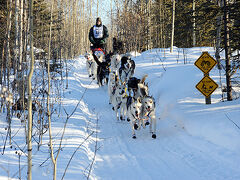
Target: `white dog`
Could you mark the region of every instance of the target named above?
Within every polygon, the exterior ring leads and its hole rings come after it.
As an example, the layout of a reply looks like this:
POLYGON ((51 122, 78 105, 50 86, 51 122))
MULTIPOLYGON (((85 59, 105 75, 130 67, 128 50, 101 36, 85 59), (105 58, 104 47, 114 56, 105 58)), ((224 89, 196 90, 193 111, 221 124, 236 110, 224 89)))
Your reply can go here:
POLYGON ((118 54, 114 55, 111 57, 111 71, 115 73, 117 75, 119 75, 119 72, 118 71, 120 67, 121 63, 121 56, 118 54))
POLYGON ((145 127, 145 125, 149 125, 149 118, 150 120, 150 133, 152 134, 152 138, 156 139, 156 123, 155 106, 155 101, 153 97, 151 96, 144 96, 142 99, 142 111, 140 119, 139 118, 140 122, 139 128, 142 124, 143 127, 145 127))
POLYGON ((116 87, 115 93, 114 94, 112 98, 112 102, 113 110, 114 110, 116 114, 117 120, 119 120, 119 110, 123 101, 122 101, 125 96, 127 96, 125 89, 125 88, 124 84, 118 84, 116 87))
POLYGON ((93 57, 92 54, 87 52, 84 56, 86 59, 86 67, 90 78, 91 77, 94 79, 96 79, 97 75, 97 66, 96 62, 95 62, 93 57))
POLYGON ((132 132, 132 138, 136 138, 135 130, 138 129, 139 129, 139 119, 141 114, 142 106, 141 99, 139 98, 136 99, 132 98, 132 101, 127 109, 127 115, 130 120, 131 124, 132 132))
POLYGON ((109 74, 108 87, 109 100, 109 104, 112 104, 112 100, 116 90, 117 82, 116 74, 112 72, 109 74))

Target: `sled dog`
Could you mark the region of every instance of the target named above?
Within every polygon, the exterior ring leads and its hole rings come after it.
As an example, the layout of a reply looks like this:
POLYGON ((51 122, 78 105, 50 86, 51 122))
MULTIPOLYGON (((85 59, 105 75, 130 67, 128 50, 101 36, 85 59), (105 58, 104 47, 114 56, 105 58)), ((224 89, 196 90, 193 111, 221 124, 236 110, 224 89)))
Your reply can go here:
POLYGON ((86 65, 87 71, 89 75, 89 77, 93 77, 91 78, 96 79, 97 75, 97 66, 96 62, 95 62, 93 57, 91 53, 85 52, 87 53, 83 56, 86 58, 86 65))
POLYGON ((121 64, 121 56, 118 54, 114 55, 111 57, 111 72, 115 73, 117 75, 120 73, 118 72, 121 64))
POLYGON ((150 125, 150 133, 152 134, 152 138, 156 139, 156 123, 155 106, 155 101, 153 97, 151 96, 144 96, 142 99, 142 110, 141 115, 139 121, 139 128, 142 124, 143 128, 146 125, 150 125), (149 124, 149 120, 150 120, 150 124, 149 124))
POLYGON ((125 91, 125 88, 124 84, 118 84, 116 87, 115 93, 114 94, 112 98, 112 102, 113 110, 114 110, 116 114, 117 120, 119 120, 119 110, 121 106, 123 98, 124 97, 127 95, 125 91))
POLYGON ((109 75, 108 86, 109 103, 110 104, 112 104, 112 99, 115 93, 117 84, 117 77, 115 73, 111 72, 109 75))
POLYGON ((135 99, 139 97, 142 97, 148 95, 149 91, 148 84, 145 83, 145 81, 147 77, 147 75, 144 75, 142 79, 141 80, 135 77, 131 77, 128 81, 127 86, 128 84, 128 89, 129 95, 132 95, 135 99))
POLYGON ((139 122, 139 119, 141 114, 142 106, 141 100, 140 98, 134 99, 136 98, 132 98, 132 100, 128 108, 127 109, 127 115, 130 120, 131 127, 132 129, 132 138, 136 138, 135 130, 138 129, 139 125, 138 126, 139 122))
POLYGON ((135 62, 127 57, 125 56, 123 56, 121 60, 121 67, 119 69, 119 75, 121 82, 128 82, 129 78, 133 76, 135 69, 135 62))
POLYGON ((109 67, 110 65, 108 62, 104 61, 103 60, 103 56, 101 56, 97 57, 94 53, 93 56, 93 57, 98 66, 97 67, 97 77, 98 85, 101 86, 105 83, 108 83, 108 77, 110 69, 109 67))

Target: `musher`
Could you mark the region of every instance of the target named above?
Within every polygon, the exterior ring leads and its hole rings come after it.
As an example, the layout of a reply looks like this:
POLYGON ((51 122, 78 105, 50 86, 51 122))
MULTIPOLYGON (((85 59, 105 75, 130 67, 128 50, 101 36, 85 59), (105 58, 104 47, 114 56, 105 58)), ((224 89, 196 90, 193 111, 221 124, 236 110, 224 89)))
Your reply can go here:
POLYGON ((106 54, 107 42, 106 42, 109 35, 108 32, 107 27, 104 25, 103 25, 100 17, 99 16, 96 20, 96 24, 92 27, 91 28, 89 32, 89 39, 92 44, 92 46, 90 47, 93 52, 100 49, 106 54))

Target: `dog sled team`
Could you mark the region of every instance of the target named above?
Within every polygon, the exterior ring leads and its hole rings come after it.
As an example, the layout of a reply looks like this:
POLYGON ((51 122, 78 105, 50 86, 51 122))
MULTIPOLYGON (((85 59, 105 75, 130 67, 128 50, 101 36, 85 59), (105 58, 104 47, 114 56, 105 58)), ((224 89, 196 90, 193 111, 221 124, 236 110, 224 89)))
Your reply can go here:
POLYGON ((106 84, 108 87, 109 103, 116 114, 117 121, 122 121, 126 120, 130 122, 132 129, 132 137, 136 139, 136 130, 140 130, 142 128, 146 128, 146 126, 149 126, 150 132, 152 134, 152 138, 156 138, 156 126, 155 105, 155 101, 153 97, 149 95, 148 84, 144 81, 146 81, 147 75, 146 75, 140 79, 133 77, 135 68, 135 64, 133 60, 127 55, 122 55, 116 54, 111 57, 104 58, 104 55, 99 52, 95 54, 88 53, 87 52, 85 56, 87 60, 86 63, 88 72, 90 77, 97 80, 99 86, 106 84))
POLYGON ((145 81, 148 75, 146 75, 140 79, 133 77, 135 69, 135 62, 131 58, 130 54, 119 54, 115 51, 114 55, 106 55, 105 48, 105 40, 108 35, 107 28, 101 23, 101 19, 97 17, 96 24, 90 30, 89 39, 93 45, 91 48, 92 53, 85 53, 87 71, 89 75, 93 80, 97 80, 99 86, 103 86, 105 84, 108 86, 109 102, 112 106, 112 108, 116 114, 117 120, 125 121, 124 120, 130 121, 132 132, 132 138, 136 139, 136 130, 139 130, 148 126, 153 139, 157 138, 156 137, 156 124, 155 105, 155 101, 153 97, 149 95, 148 85, 145 81))

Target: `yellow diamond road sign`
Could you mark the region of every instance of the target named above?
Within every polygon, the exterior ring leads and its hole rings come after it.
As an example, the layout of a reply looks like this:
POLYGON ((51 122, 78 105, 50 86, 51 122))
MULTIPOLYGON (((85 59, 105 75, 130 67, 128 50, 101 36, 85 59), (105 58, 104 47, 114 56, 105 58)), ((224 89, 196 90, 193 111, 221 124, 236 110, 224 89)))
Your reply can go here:
POLYGON ((218 86, 217 83, 216 83, 208 76, 204 76, 204 77, 196 86, 196 87, 204 96, 209 97, 215 90, 218 86))
POLYGON ((203 52, 201 56, 198 58, 194 64, 205 74, 206 74, 215 66, 217 62, 216 61, 213 57, 210 56, 208 52, 203 52))

